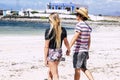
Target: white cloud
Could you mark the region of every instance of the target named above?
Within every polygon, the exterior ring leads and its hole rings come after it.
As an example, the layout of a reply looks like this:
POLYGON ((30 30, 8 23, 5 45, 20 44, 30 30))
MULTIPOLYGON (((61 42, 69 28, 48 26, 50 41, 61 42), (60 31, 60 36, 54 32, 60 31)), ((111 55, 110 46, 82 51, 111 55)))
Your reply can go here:
POLYGON ((63 0, 53 0, 52 2, 58 3, 65 2, 63 0))
POLYGON ((78 2, 77 0, 50 0, 51 2, 62 3, 63 2, 64 3, 68 3, 73 2, 73 3, 77 1, 78 2))
POLYGON ((107 2, 120 2, 120 0, 107 0, 107 2))
POLYGON ((40 1, 38 1, 38 4, 44 4, 40 1))
POLYGON ((85 3, 88 4, 92 4, 93 2, 93 0, 85 0, 85 3))
POLYGON ((16 1, 18 0, 11 0, 13 1, 7 0, 0 0, 0 3, 4 4, 8 3, 6 4, 16 4, 16 1))

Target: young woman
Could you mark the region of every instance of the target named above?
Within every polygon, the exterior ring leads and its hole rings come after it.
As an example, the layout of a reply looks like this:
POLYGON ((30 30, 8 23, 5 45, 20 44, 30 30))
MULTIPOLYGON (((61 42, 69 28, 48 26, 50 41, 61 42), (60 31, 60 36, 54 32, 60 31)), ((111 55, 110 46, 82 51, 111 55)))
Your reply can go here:
POLYGON ((45 65, 49 67, 48 76, 48 80, 59 80, 58 69, 58 65, 60 61, 60 59, 62 56, 62 51, 61 46, 62 48, 62 43, 64 40, 64 43, 67 49, 66 55, 69 55, 70 51, 69 44, 67 38, 67 33, 65 28, 61 27, 60 19, 58 14, 56 13, 51 13, 49 17, 49 21, 51 26, 50 27, 49 29, 46 29, 45 34, 45 46, 44 50, 45 58, 44 57, 45 61, 45 65))
POLYGON ((74 80, 79 80, 80 78, 80 72, 81 70, 85 73, 89 80, 93 80, 93 79, 92 75, 86 67, 86 63, 88 58, 89 58, 89 54, 88 53, 90 45, 90 37, 91 29, 89 25, 85 22, 89 17, 88 14, 88 10, 86 8, 82 7, 82 8, 76 10, 77 14, 76 12, 76 19, 78 22, 76 25, 75 29, 75 33, 70 43, 70 47, 72 47, 74 43, 74 48, 73 61, 73 65, 75 69, 74 80))

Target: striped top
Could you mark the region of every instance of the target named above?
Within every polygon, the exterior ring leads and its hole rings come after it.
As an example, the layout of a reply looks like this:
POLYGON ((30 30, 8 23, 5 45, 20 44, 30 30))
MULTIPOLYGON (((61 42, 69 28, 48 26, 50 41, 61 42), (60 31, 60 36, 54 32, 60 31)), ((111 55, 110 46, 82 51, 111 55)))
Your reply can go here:
POLYGON ((75 32, 80 32, 80 34, 78 38, 75 42, 74 48, 74 52, 78 52, 87 51, 88 53, 88 43, 90 36, 90 34, 92 30, 88 25, 87 23, 86 25, 86 23, 82 21, 82 22, 77 23, 75 28, 75 32))

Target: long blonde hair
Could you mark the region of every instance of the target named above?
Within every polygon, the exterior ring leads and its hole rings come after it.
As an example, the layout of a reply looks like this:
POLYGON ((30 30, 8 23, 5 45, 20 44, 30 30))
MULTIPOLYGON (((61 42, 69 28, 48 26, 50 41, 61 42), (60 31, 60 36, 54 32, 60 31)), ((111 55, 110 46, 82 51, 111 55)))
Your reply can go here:
POLYGON ((61 33, 62 33, 60 19, 58 13, 51 13, 49 17, 49 19, 51 26, 49 33, 51 33, 52 29, 54 31, 56 44, 56 48, 60 48, 61 42, 61 33))

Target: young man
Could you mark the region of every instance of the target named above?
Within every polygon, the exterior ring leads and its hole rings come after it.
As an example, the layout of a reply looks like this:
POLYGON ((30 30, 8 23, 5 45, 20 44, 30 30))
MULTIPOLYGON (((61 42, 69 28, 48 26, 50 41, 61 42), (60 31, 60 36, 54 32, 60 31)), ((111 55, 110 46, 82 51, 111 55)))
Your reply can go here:
POLYGON ((76 19, 78 22, 76 25, 75 29, 75 33, 70 43, 70 47, 72 47, 74 44, 74 50, 73 61, 73 65, 75 69, 74 80, 79 80, 80 78, 80 71, 82 70, 88 78, 90 80, 94 80, 91 73, 89 71, 86 67, 86 63, 88 58, 89 58, 89 54, 88 53, 90 45, 90 36, 91 38, 90 34, 92 30, 88 24, 87 25, 85 21, 88 20, 89 16, 88 15, 88 10, 86 8, 82 7, 81 8, 76 10, 77 14, 76 12, 76 19))

